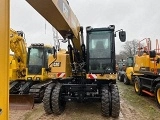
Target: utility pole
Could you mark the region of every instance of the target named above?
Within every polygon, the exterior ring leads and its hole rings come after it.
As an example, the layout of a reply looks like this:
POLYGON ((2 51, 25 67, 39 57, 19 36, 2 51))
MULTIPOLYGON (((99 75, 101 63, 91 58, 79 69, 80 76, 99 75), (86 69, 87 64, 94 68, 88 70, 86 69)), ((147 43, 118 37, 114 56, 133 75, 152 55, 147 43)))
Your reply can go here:
POLYGON ((10 0, 0 0, 0 43, 0 69, 1 67, 0 74, 0 120, 8 120, 9 118, 9 39, 10 21, 10 0))

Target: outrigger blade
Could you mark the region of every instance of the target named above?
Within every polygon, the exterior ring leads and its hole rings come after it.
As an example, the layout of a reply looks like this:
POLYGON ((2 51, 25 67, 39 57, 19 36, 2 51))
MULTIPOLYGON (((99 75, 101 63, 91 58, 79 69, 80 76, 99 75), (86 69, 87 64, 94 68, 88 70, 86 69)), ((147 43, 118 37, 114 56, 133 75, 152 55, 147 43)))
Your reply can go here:
POLYGON ((34 96, 32 95, 16 95, 12 94, 11 96, 10 94, 9 101, 9 105, 10 109, 17 110, 29 110, 33 109, 34 105, 34 96))

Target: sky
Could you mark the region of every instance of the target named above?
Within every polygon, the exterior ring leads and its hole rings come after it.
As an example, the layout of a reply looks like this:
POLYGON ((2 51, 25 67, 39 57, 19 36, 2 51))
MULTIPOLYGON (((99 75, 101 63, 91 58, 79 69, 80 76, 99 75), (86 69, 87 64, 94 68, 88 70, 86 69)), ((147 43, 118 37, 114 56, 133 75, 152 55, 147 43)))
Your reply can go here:
MULTIPOLYGON (((151 38, 152 44, 153 49, 154 47, 156 38, 160 40, 160 10, 159 12, 160 6, 160 0, 68 0, 71 8, 77 17, 80 23, 80 25, 86 27, 86 26, 99 27, 107 27, 110 25, 115 24, 116 30, 123 29, 126 33, 127 37, 126 41, 130 41, 134 39, 140 40, 144 38, 151 38)), ((17 30, 22 30, 25 34, 26 41, 28 46, 32 43, 38 42, 47 44, 54 45, 53 30, 52 26, 37 12, 24 0, 10 0, 10 25, 12 29, 17 30)), ((118 54, 123 48, 124 43, 121 43, 117 35, 116 40, 115 38, 116 44, 116 53, 118 54)), ((62 47, 65 48, 63 44, 62 47)))

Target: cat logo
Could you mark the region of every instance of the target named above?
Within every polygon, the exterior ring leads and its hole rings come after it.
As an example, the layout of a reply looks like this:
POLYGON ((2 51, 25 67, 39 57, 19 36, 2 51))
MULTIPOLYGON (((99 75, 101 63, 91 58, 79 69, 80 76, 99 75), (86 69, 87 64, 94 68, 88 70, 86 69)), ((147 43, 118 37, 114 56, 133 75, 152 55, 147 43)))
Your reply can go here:
POLYGON ((54 62, 53 65, 53 67, 60 67, 61 66, 61 62, 54 62))

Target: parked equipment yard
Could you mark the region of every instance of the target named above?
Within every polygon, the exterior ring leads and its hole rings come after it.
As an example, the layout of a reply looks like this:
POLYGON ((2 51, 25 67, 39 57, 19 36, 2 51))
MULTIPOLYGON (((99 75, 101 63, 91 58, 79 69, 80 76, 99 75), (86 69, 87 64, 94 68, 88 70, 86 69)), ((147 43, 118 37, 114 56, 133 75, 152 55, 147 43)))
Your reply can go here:
MULTIPOLYGON (((46 115, 43 109, 43 104, 35 104, 34 109, 32 110, 10 110, 10 120, 84 120, 82 119, 89 120, 97 120, 101 120, 106 119, 105 117, 101 116, 101 112, 100 111, 101 107, 101 103, 100 102, 94 103, 79 103, 74 102, 70 103, 67 103, 66 109, 62 115, 56 116, 52 114, 50 115, 46 115)), ((132 85, 127 86, 122 83, 121 83, 118 81, 117 83, 119 88, 120 96, 120 101, 121 105, 119 118, 115 120, 131 120, 129 119, 136 120, 157 120, 159 117, 160 119, 160 112, 153 97, 147 96, 137 96, 139 95, 135 94, 134 89, 132 85)), ((109 118, 109 120, 115 119, 113 118, 109 118)))
MULTIPOLYGON (((50 39, 45 39, 45 42, 38 44, 32 44, 26 52, 27 43, 24 38, 23 32, 9 31, 10 27, 10 0, 3 1, 1 6, 5 6, 0 13, 5 19, 0 19, 0 23, 4 24, 1 28, 1 35, 0 39, 4 41, 0 47, 2 52, 0 57, 3 58, 0 65, 3 71, 1 69, 0 81, 1 85, 0 94, 1 98, 0 107, 0 120, 85 120, 101 120, 106 119, 113 120, 159 120, 160 116, 160 46, 157 38, 153 49, 151 39, 147 38, 140 40, 141 35, 133 37, 139 41, 129 47, 129 53, 127 56, 126 51, 119 53, 119 59, 121 59, 121 66, 118 65, 119 63, 117 59, 116 50, 120 47, 116 39, 117 35, 120 41, 128 44, 129 37, 126 38, 126 33, 122 28, 128 30, 128 36, 130 31, 127 27, 121 26, 121 23, 116 27, 108 21, 102 27, 99 21, 96 22, 98 26, 88 24, 84 25, 80 23, 76 15, 72 10, 68 0, 25 0, 34 10, 36 12, 57 31, 52 31, 54 44, 44 50, 44 43, 50 39), (65 43, 68 49, 63 49, 60 42, 65 43), (10 50, 15 53, 9 56, 10 50), (28 99, 22 99, 17 97, 24 97, 28 99), (59 40, 58 36, 58 32, 61 36, 59 40), (128 61, 124 64, 124 58, 128 61), (19 106, 23 109, 18 109, 19 106)), ((39 39, 43 35, 37 30, 33 33, 30 29, 30 33, 36 34, 39 39)), ((111 22, 117 24, 115 20, 119 20, 114 18, 111 22)), ((126 26, 126 21, 120 16, 120 20, 124 21, 126 26)), ((139 30, 139 25, 134 21, 139 30)), ((96 17, 97 20, 104 18, 96 17)), ((36 23, 40 20, 34 19, 36 23)), ((31 24, 24 24, 27 26, 31 26, 31 24)), ((82 18, 87 21, 87 17, 82 18)), ((128 50, 123 45, 124 50, 128 50)), ((106 15, 108 20, 108 16, 113 16, 111 15, 106 15)), ((45 33, 46 31, 46 22, 45 24, 45 33)), ((117 10, 112 10, 116 13, 117 10)), ((93 10, 92 13, 96 14, 93 10)), ((126 10, 123 13, 125 14, 126 10)))

